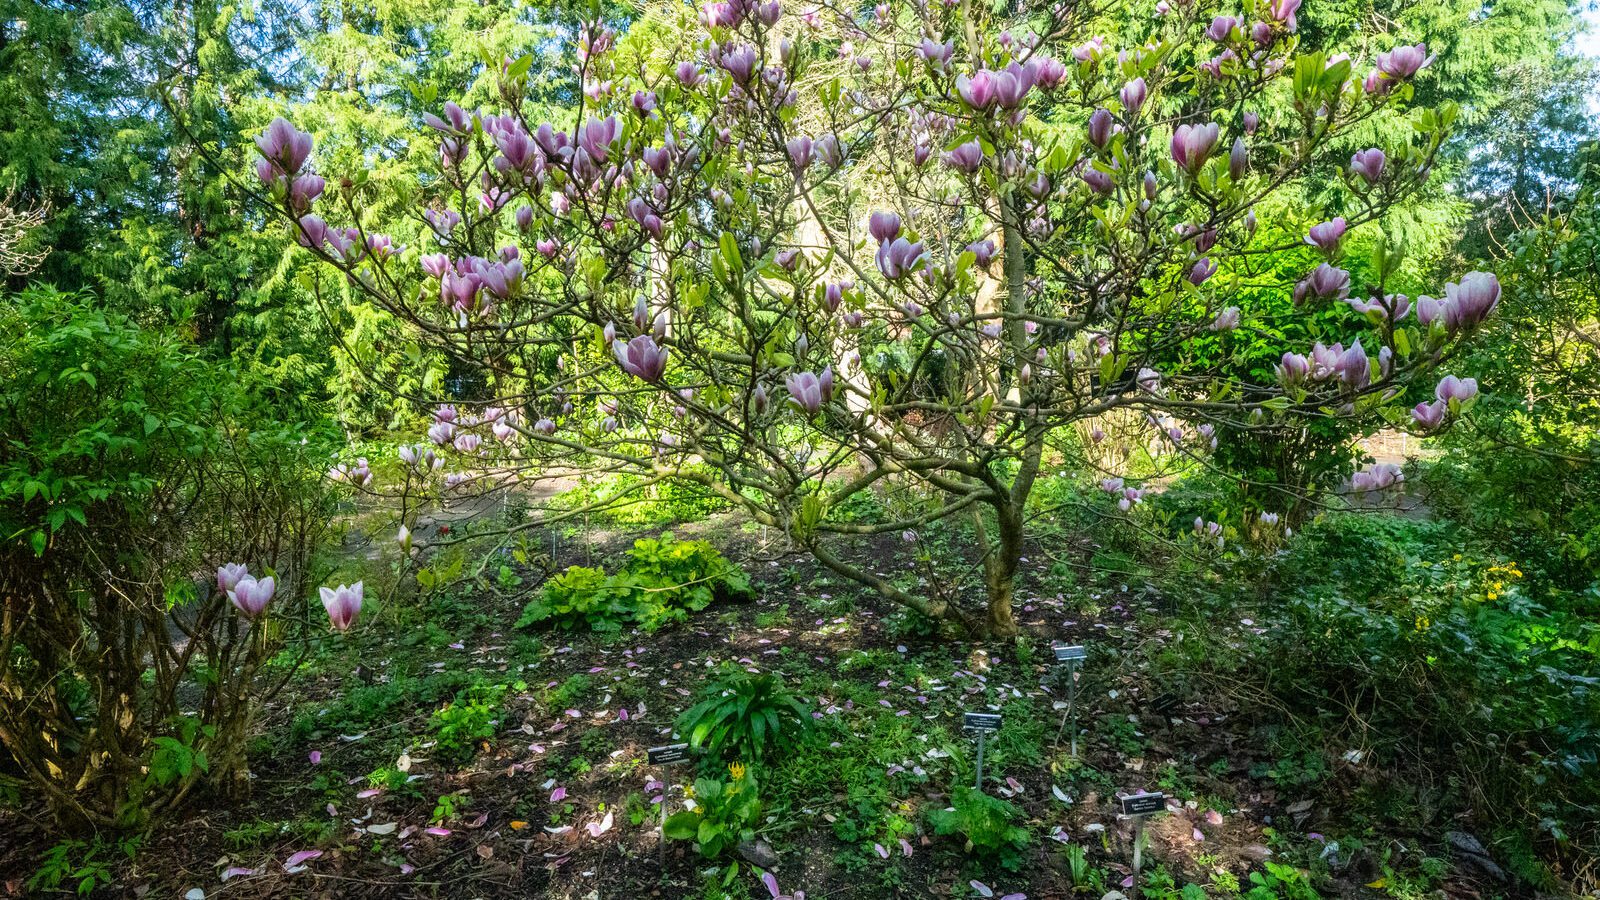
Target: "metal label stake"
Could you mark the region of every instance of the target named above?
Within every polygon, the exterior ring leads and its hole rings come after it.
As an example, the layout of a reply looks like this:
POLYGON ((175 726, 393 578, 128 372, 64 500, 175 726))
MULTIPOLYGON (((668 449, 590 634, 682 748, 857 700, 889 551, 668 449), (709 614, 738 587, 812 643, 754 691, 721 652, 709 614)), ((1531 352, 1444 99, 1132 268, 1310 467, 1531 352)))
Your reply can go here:
POLYGON ((1003 715, 996 713, 984 713, 966 712, 963 718, 963 729, 977 732, 976 780, 975 788, 981 792, 983 779, 983 765, 986 734, 1000 730, 1003 715))
POLYGON ((667 810, 671 784, 666 780, 665 767, 690 761, 689 748, 687 742, 650 748, 647 749, 647 764, 663 768, 663 782, 659 831, 659 857, 661 870, 665 870, 665 853, 666 845, 665 826, 667 819, 667 810))
POLYGON ((1073 759, 1078 756, 1077 740, 1078 732, 1075 704, 1077 689, 1077 671, 1080 664, 1087 656, 1086 648, 1081 645, 1057 645, 1052 648, 1057 662, 1066 663, 1068 678, 1068 705, 1061 722, 1055 744, 1058 747, 1061 734, 1070 720, 1072 727, 1070 739, 1070 752, 1073 759))
POLYGON ((1119 797, 1121 815, 1134 818, 1134 837, 1132 863, 1135 893, 1139 893, 1139 879, 1142 867, 1142 853, 1145 840, 1145 820, 1150 815, 1165 811, 1166 799, 1163 792, 1142 792, 1132 795, 1119 797))

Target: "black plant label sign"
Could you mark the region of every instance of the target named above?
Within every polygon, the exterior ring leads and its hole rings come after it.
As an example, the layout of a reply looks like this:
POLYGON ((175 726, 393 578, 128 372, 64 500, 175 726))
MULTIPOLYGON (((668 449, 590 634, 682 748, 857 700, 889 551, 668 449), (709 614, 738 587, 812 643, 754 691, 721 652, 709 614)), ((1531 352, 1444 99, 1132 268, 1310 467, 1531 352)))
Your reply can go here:
POLYGON ((1058 645, 1053 647, 1055 658, 1058 662, 1081 660, 1086 659, 1087 653, 1086 648, 1081 645, 1058 645))
POLYGON ((1137 794, 1121 797, 1119 801, 1122 815, 1129 816, 1141 816, 1164 812, 1166 805, 1166 798, 1163 792, 1142 792, 1137 794))
POLYGON ((653 765, 670 765, 688 762, 690 758, 688 743, 674 744, 648 748, 647 752, 648 764, 653 765))
POLYGON ((964 729, 972 731, 993 732, 998 731, 1001 725, 1002 717, 1000 713, 986 713, 968 712, 964 714, 963 723, 964 729))

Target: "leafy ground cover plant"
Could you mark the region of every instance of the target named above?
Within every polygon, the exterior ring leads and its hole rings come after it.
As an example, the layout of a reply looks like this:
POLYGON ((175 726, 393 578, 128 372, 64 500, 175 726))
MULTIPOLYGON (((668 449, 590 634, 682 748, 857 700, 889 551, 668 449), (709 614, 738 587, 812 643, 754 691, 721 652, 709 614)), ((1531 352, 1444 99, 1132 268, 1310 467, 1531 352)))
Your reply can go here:
POLYGON ((459 760, 469 756, 474 752, 477 743, 494 737, 502 699, 508 687, 504 685, 475 685, 433 713, 429 724, 435 736, 437 751, 449 758, 459 760))
POLYGON ((668 839, 693 841, 701 856, 713 859, 733 850, 739 843, 753 839, 761 813, 762 805, 755 776, 745 765, 735 763, 729 767, 729 781, 709 777, 696 779, 692 791, 693 808, 682 810, 668 817, 663 828, 668 839))
POLYGON ((748 761, 761 761, 773 746, 792 744, 809 724, 811 715, 806 705, 787 690, 781 676, 773 674, 754 675, 738 668, 725 668, 720 676, 707 682, 699 692, 700 700, 679 716, 675 727, 695 749, 703 749, 711 760, 729 758, 748 761))
POLYGON ((714 600, 742 597, 749 594, 749 581, 745 573, 706 541, 678 541, 669 532, 656 539, 644 538, 635 542, 622 569, 610 575, 597 568, 573 566, 546 584, 540 595, 528 603, 517 623, 517 628, 551 624, 566 629, 584 627, 598 631, 615 631, 634 625, 648 632, 685 621, 690 613, 706 609, 714 600))
POLYGON ((988 795, 972 787, 963 785, 952 790, 950 807, 929 810, 928 818, 936 834, 943 836, 955 836, 963 839, 966 852, 993 860, 1005 869, 1016 870, 1023 866, 1025 852, 1030 842, 1029 831, 1017 823, 1022 812, 1013 804, 1001 798, 988 795))

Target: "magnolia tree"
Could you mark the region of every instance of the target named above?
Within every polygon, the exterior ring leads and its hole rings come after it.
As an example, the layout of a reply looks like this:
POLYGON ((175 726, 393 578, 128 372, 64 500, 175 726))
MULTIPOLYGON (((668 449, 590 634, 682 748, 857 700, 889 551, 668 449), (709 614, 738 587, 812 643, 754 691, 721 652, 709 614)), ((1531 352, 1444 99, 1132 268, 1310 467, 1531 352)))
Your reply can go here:
MULTIPOLYGON (((1400 254, 1379 238, 1376 283, 1356 286, 1339 262, 1350 232, 1379 221, 1424 185, 1454 112, 1405 108, 1431 60, 1424 47, 1400 45, 1365 62, 1301 46, 1295 0, 1247 1, 1230 14, 1177 0, 1159 2, 1143 37, 1120 46, 1101 36, 1090 4, 1022 5, 1008 22, 966 0, 857 8, 726 1, 650 23, 650 40, 586 22, 577 33, 582 100, 557 123, 537 122, 523 94, 531 56, 500 65, 501 111, 470 112, 450 103, 425 121, 438 140, 438 165, 414 202, 422 246, 398 246, 406 224, 374 220, 375 182, 351 172, 331 191, 311 167, 312 138, 279 119, 260 139, 257 173, 303 246, 343 273, 352 289, 412 325, 426 346, 483 377, 485 395, 438 408, 424 438, 401 457, 456 491, 482 472, 608 471, 696 482, 786 535, 828 567, 911 608, 992 636, 1016 633, 1012 604, 1033 491, 1045 470, 1084 465, 1107 422, 1132 423, 1182 455, 1205 454, 1215 427, 1249 429, 1326 416, 1436 430, 1462 411, 1476 385, 1450 377, 1407 417, 1402 398, 1413 380, 1431 387, 1460 344, 1497 304, 1498 284, 1479 272, 1415 301, 1385 289, 1400 254), (1350 312, 1314 346, 1285 346, 1276 379, 1254 381, 1187 350, 1190 341, 1279 326, 1230 301, 1267 253, 1304 258, 1298 304, 1347 304, 1350 312), (906 591, 841 553, 842 538, 905 533, 955 514, 972 517, 987 602, 906 591), (1256 208, 1294 211, 1310 179, 1342 179, 1343 215, 1258 228, 1256 208), (920 499, 876 520, 861 520, 847 500, 892 483, 920 499), (1364 148, 1354 138, 1394 116, 1410 116, 1409 141, 1364 148)), ((1123 511, 1135 512, 1143 489, 1107 470, 1101 485, 1123 511)), ((1356 475, 1356 490, 1388 488, 1399 472, 1379 467, 1356 475)), ((371 481, 364 466, 342 476, 371 481)))

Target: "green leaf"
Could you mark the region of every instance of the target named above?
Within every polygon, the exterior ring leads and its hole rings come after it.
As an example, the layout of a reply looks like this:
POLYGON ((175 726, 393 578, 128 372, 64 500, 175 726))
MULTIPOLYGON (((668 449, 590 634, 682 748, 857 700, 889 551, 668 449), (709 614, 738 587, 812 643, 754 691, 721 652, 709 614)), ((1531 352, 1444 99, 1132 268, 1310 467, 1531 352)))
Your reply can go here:
POLYGON ((719 237, 719 246, 723 257, 730 271, 734 273, 742 272, 745 267, 734 235, 730 232, 724 230, 719 237))
POLYGON ((663 830, 667 838, 678 840, 694 840, 698 832, 700 816, 689 810, 683 810, 668 817, 665 822, 663 830))

